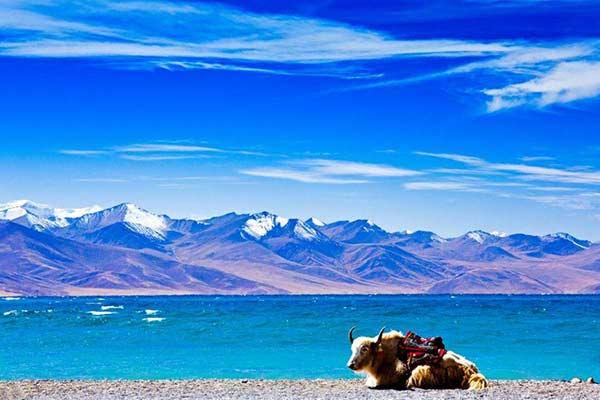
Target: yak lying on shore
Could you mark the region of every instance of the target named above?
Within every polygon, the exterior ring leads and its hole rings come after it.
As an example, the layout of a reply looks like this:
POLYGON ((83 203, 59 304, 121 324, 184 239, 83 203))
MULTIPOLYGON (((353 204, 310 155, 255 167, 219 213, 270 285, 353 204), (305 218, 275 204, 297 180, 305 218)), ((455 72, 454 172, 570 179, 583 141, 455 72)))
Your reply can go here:
POLYGON ((376 337, 359 337, 354 339, 352 335, 354 328, 349 331, 352 354, 348 363, 348 367, 357 372, 361 372, 367 374, 366 385, 371 388, 393 388, 452 389, 482 389, 488 386, 488 382, 473 363, 460 355, 450 351, 445 352, 438 362, 427 365, 420 365, 412 367, 404 360, 398 358, 398 350, 402 344, 405 337, 401 332, 393 331, 385 333, 383 328, 376 337))

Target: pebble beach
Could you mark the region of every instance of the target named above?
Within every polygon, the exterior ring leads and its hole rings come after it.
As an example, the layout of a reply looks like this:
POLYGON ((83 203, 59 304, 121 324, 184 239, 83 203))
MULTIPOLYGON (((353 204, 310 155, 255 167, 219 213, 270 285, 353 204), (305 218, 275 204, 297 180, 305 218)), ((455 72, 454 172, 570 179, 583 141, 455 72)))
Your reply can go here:
POLYGON ((447 390, 416 390, 412 391, 378 390, 366 389, 361 379, 349 380, 204 380, 92 381, 72 380, 64 381, 37 380, 25 381, 0 381, 0 400, 38 399, 43 400, 78 400, 101 399, 111 400, 162 399, 219 399, 262 399, 266 400, 285 399, 399 399, 414 400, 437 399, 572 399, 577 400, 600 399, 600 384, 574 383, 559 381, 492 381, 489 388, 481 391, 447 390))

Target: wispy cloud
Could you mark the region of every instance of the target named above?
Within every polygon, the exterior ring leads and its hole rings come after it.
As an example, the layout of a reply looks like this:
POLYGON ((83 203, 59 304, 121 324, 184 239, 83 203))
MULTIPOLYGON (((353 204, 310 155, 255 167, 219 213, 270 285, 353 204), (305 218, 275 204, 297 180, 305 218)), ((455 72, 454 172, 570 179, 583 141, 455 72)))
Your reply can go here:
POLYGON ((60 154, 78 156, 90 156, 103 155, 108 153, 108 151, 102 150, 94 150, 74 149, 64 149, 59 151, 60 154))
POLYGON ((486 103, 488 113, 523 106, 542 108, 550 105, 568 103, 579 100, 597 97, 600 92, 600 41, 596 39, 568 44, 548 42, 541 46, 529 45, 525 42, 508 47, 506 51, 497 53, 495 57, 486 60, 473 62, 441 71, 397 79, 386 79, 356 86, 351 89, 365 89, 412 84, 435 79, 444 79, 457 75, 473 76, 477 73, 482 73, 493 81, 499 76, 512 83, 499 88, 482 88, 476 89, 488 98, 486 103))
POLYGON ((421 172, 413 170, 400 168, 383 164, 376 164, 338 160, 318 159, 307 159, 288 162, 285 166, 275 167, 263 167, 240 170, 240 173, 247 175, 280 179, 284 179, 307 183, 352 184, 361 184, 369 182, 369 178, 396 177, 407 177, 421 175, 421 172))
POLYGON ((485 41, 437 38, 425 40, 396 38, 389 33, 341 22, 313 17, 252 12, 239 8, 213 2, 181 1, 87 1, 85 6, 76 7, 64 0, 46 2, 23 0, 0 3, 0 57, 67 57, 88 58, 127 68, 162 68, 172 70, 204 69, 282 75, 322 76, 345 79, 368 79, 373 81, 350 89, 359 89, 408 84, 460 75, 476 76, 467 92, 478 91, 487 102, 487 110, 492 112, 523 106, 543 107, 596 97, 600 94, 600 40, 541 42, 531 43, 524 40, 485 41), (464 64, 444 70, 431 72, 418 76, 395 78, 374 69, 371 61, 395 59, 417 58, 464 58, 464 64), (503 86, 488 85, 481 88, 481 77, 477 73, 501 79, 503 86))
POLYGON ((424 156, 446 159, 466 164, 474 166, 482 166, 486 164, 484 160, 480 158, 472 156, 448 153, 436 153, 420 151, 415 151, 414 154, 424 156))
POLYGON ((520 158, 521 161, 526 162, 532 162, 547 161, 551 161, 555 160, 555 158, 550 156, 524 156, 520 158))
POLYGON ((472 184, 459 182, 439 181, 440 182, 432 181, 418 181, 416 182, 408 182, 403 185, 405 189, 410 190, 424 190, 429 191, 433 190, 440 191, 454 191, 477 192, 482 192, 486 190, 472 184))
POLYGON ((133 144, 125 146, 116 147, 114 151, 125 153, 156 153, 160 152, 185 153, 207 152, 212 153, 222 153, 226 150, 211 147, 191 145, 160 143, 144 143, 140 144, 133 144))
MULTIPOLYGON (((567 167, 561 168, 551 168, 528 164, 491 162, 479 157, 468 155, 448 153, 436 153, 419 151, 415 154, 461 163, 468 167, 457 170, 467 169, 478 173, 474 177, 466 173, 461 175, 451 173, 445 176, 443 168, 433 170, 447 180, 436 182, 413 182, 405 183, 404 187, 408 190, 431 190, 464 191, 478 190, 493 195, 501 197, 533 201, 538 203, 571 210, 600 210, 600 194, 590 191, 590 187, 594 188, 600 186, 600 171, 592 169, 576 170, 567 167)), ((540 157, 533 157, 533 161, 538 161, 540 157)), ((449 169, 452 173, 456 169, 449 169)))
POLYGON ((286 68, 281 65, 277 65, 270 68, 246 65, 228 64, 200 61, 149 61, 147 60, 140 63, 135 63, 129 62, 123 65, 124 68, 132 69, 147 68, 159 68, 171 71, 202 69, 208 70, 231 71, 288 76, 327 77, 346 80, 374 79, 384 77, 383 73, 365 71, 357 67, 343 67, 339 66, 335 69, 306 65, 299 67, 290 66, 286 68))
POLYGON ((369 177, 401 177, 421 175, 421 172, 409 169, 405 169, 383 164, 375 164, 337 160, 319 159, 300 160, 299 164, 308 166, 312 170, 323 175, 351 175, 369 177))
POLYGON ((450 160, 472 166, 480 170, 487 171, 501 172, 515 174, 519 179, 531 181, 541 181, 600 185, 600 171, 574 171, 566 169, 552 168, 526 164, 500 163, 489 162, 483 159, 477 157, 459 154, 439 153, 432 153, 419 151, 414 154, 450 160))
POLYGON ((487 106, 489 111, 496 111, 528 104, 538 107, 544 107, 551 104, 560 103, 566 103, 578 100, 596 97, 600 94, 600 62, 577 61, 579 62, 565 62, 557 65, 545 74, 525 82, 512 84, 498 89, 490 89, 484 90, 485 94, 492 97, 487 106))
POLYGON ((309 171, 303 170, 283 168, 259 167, 257 168, 247 169, 238 171, 242 174, 252 176, 269 178, 289 180, 306 183, 331 184, 362 184, 369 183, 369 181, 364 179, 342 178, 337 178, 325 176, 309 171))
POLYGON ((120 158, 132 161, 153 161, 180 160, 198 158, 207 158, 213 155, 232 155, 255 156, 263 157, 270 155, 263 152, 248 150, 228 149, 188 144, 184 144, 177 142, 163 142, 159 143, 140 143, 104 149, 89 150, 87 149, 79 149, 59 150, 60 154, 76 156, 111 155, 116 155, 120 158))
POLYGON ((201 155, 140 155, 128 154, 120 155, 120 158, 131 161, 161 161, 178 160, 182 160, 198 158, 204 158, 209 156, 201 155))
POLYGON ((198 60, 218 60, 284 63, 325 63, 343 61, 378 59, 399 56, 433 55, 446 56, 487 54, 506 51, 506 46, 500 43, 487 43, 459 40, 398 40, 379 32, 328 20, 296 16, 253 13, 229 6, 213 3, 183 2, 175 4, 163 1, 145 2, 88 2, 85 7, 69 7, 66 2, 57 1, 40 8, 34 0, 4 4, 0 10, 0 19, 6 20, 18 13, 20 17, 18 22, 4 24, 5 29, 17 30, 21 34, 1 44, 1 54, 13 56, 71 57, 104 57, 108 56, 161 58, 167 61, 181 61, 186 68, 214 68, 215 64, 189 63, 198 60))
POLYGON ((74 180, 77 182, 88 183, 125 183, 129 181, 127 179, 117 178, 79 178, 74 180))
POLYGON ((593 192, 582 193, 565 195, 530 196, 524 196, 523 198, 540 203, 567 209, 587 211, 600 209, 600 194, 593 192))

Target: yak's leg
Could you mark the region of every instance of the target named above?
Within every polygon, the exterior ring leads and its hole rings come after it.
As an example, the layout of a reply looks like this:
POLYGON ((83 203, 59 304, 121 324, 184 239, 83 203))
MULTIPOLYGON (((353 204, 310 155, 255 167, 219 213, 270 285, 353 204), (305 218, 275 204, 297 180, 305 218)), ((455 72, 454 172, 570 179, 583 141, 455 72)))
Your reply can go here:
POLYGON ((469 377, 469 385, 468 389, 473 390, 480 390, 488 387, 488 382, 486 378, 480 373, 475 373, 469 377))
POLYGON ((424 389, 429 388, 434 388, 437 386, 435 377, 433 373, 433 370, 430 366, 422 365, 415 368, 411 373, 409 377, 406 385, 408 389, 416 388, 420 388, 424 389))
POLYGON ((443 367, 446 371, 447 384, 450 388, 455 386, 464 389, 469 389, 474 390, 483 389, 488 386, 488 381, 483 375, 478 372, 476 365, 464 358, 464 357, 452 354, 453 357, 444 357, 443 363, 443 367))
POLYGON ((377 388, 379 385, 377 379, 373 376, 369 374, 366 379, 365 384, 368 388, 373 389, 377 388))

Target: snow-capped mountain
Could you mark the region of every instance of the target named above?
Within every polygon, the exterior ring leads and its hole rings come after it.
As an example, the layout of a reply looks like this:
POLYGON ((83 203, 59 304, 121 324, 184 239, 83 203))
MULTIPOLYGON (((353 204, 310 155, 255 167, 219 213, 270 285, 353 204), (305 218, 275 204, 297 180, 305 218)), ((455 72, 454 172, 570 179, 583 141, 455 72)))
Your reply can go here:
POLYGON ((476 231, 471 231, 466 233, 466 234, 461 237, 462 238, 466 240, 471 240, 476 242, 480 244, 482 244, 487 240, 490 238, 496 237, 490 233, 480 230, 474 230, 476 231))
POLYGON ((564 240, 569 242, 583 249, 585 249, 589 248, 592 244, 592 242, 586 240, 582 240, 578 239, 571 235, 567 233, 561 232, 560 232, 552 234, 546 236, 554 239, 564 240))
POLYGON ((417 231, 413 232, 409 231, 404 231, 397 234, 398 238, 397 244, 404 247, 409 246, 419 246, 423 248, 435 246, 446 242, 447 240, 432 232, 428 231, 417 231))
POLYGON ((266 212, 260 212, 262 213, 251 214, 246 220, 241 230, 242 237, 250 239, 258 240, 266 236, 274 229, 285 227, 289 221, 287 218, 282 217, 266 212))
POLYGON ((372 221, 363 219, 352 221, 341 221, 330 223, 319 228, 332 239, 337 241, 349 243, 375 243, 390 239, 392 235, 375 224, 372 221))
POLYGON ((305 222, 308 225, 314 228, 319 229, 325 226, 326 224, 317 218, 313 217, 312 217, 303 222, 305 222))
POLYGON ((103 210, 81 216, 72 222, 69 226, 69 231, 80 233, 90 233, 115 224, 120 223, 125 224, 127 228, 142 235, 160 240, 165 240, 170 220, 167 216, 153 214, 131 203, 123 203, 116 206, 103 210))
POLYGON ((320 230, 299 219, 288 219, 284 225, 277 226, 266 236, 270 238, 277 237, 284 237, 297 239, 307 241, 330 240, 320 230))
POLYGON ((40 231, 66 227, 75 219, 84 215, 102 210, 100 206, 96 206, 81 208, 68 209, 62 208, 53 208, 47 205, 35 203, 29 200, 20 200, 0 205, 0 220, 8 220, 27 227, 40 231))
POLYGON ((565 233, 557 233, 540 236, 517 233, 511 235, 475 230, 453 238, 444 238, 432 232, 424 231, 390 233, 368 220, 340 221, 326 224, 314 217, 306 220, 287 218, 267 212, 248 214, 231 213, 199 221, 155 214, 131 203, 124 203, 105 209, 97 207, 74 209, 53 208, 28 201, 18 201, 0 205, 0 290, 0 292, 23 294, 101 293, 105 290, 139 293, 176 291, 180 293, 479 293, 600 293, 600 246, 565 233))

